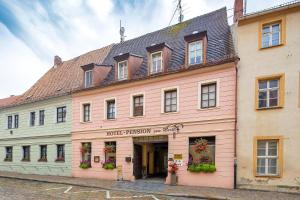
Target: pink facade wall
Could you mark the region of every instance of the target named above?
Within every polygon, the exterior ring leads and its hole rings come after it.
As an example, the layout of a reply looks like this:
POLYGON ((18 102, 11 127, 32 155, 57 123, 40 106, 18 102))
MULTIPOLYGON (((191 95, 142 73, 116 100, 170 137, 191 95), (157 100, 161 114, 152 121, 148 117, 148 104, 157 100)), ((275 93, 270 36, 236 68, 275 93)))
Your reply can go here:
MULTIPOLYGON (((187 166, 185 165, 179 168, 178 175, 178 184, 185 185, 205 186, 233 188, 233 173, 234 151, 235 94, 236 74, 234 63, 227 64, 222 68, 212 71, 205 72, 201 69, 190 72, 181 73, 180 76, 176 75, 168 75, 168 79, 157 78, 152 81, 141 81, 140 84, 126 84, 120 87, 104 91, 100 88, 96 93, 90 94, 83 92, 81 96, 75 94, 72 99, 73 116, 72 137, 73 152, 72 171, 73 176, 78 177, 90 177, 117 180, 117 168, 111 171, 102 169, 101 163, 94 163, 92 158, 92 168, 85 170, 79 168, 80 158, 80 148, 81 142, 92 142, 92 156, 99 156, 104 159, 104 141, 117 141, 117 166, 122 164, 122 175, 124 180, 134 180, 133 171, 133 164, 124 162, 126 156, 133 156, 133 140, 131 136, 106 136, 106 131, 142 128, 162 128, 169 124, 177 122, 185 124, 183 128, 174 140, 172 134, 163 132, 158 133, 164 135, 169 134, 168 149, 168 154, 182 154, 184 163, 188 163, 188 143, 189 137, 212 136, 216 136, 216 155, 215 153, 217 171, 211 174, 197 173, 191 173, 187 171, 187 166), (202 110, 198 108, 198 82, 216 80, 219 82, 219 107, 202 110), (161 113, 161 88, 179 87, 179 112, 166 114, 161 113), (130 117, 130 94, 140 93, 144 93, 145 111, 145 116, 136 118, 130 117), (109 121, 104 119, 104 99, 115 97, 117 110, 116 120, 109 121), (90 102, 92 106, 91 122, 87 123, 80 122, 81 110, 81 103, 90 102)), ((168 184, 169 177, 165 180, 168 184)))

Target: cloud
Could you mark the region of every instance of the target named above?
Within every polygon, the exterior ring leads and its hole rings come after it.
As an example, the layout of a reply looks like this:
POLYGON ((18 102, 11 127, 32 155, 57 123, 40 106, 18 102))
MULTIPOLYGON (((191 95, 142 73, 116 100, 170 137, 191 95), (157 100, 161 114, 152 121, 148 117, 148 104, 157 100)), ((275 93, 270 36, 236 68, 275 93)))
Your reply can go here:
MULTIPOLYGON (((70 0, 34 1, 0 0, 0 65, 1 71, 0 78, 0 98, 8 96, 12 94, 20 94, 24 92, 46 72, 53 64, 53 59, 54 55, 58 55, 65 61, 91 50, 93 50, 109 44, 119 42, 119 20, 122 19, 122 24, 126 30, 125 34, 127 40, 168 26, 177 4, 176 0, 106 0, 70 0)), ((212 11, 225 6, 229 9, 232 8, 234 0, 182 0, 184 15, 184 20, 212 11)), ((274 4, 274 1, 256 1, 248 1, 248 7, 253 7, 258 10, 257 6, 262 5, 266 7, 274 4)), ((178 19, 177 13, 172 20, 172 24, 177 23, 178 19)), ((228 10, 228 16, 232 15, 232 10, 228 10)), ((276 3, 284 2, 282 0, 277 0, 276 3)))

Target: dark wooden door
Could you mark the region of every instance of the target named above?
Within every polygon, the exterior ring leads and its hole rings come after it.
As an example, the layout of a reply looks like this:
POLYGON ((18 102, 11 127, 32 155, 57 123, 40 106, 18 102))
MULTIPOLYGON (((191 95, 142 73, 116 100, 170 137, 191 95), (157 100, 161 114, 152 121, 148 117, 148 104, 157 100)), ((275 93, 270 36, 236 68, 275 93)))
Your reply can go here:
POLYGON ((142 178, 142 146, 135 144, 134 145, 134 151, 133 168, 133 173, 136 179, 138 179, 142 178))

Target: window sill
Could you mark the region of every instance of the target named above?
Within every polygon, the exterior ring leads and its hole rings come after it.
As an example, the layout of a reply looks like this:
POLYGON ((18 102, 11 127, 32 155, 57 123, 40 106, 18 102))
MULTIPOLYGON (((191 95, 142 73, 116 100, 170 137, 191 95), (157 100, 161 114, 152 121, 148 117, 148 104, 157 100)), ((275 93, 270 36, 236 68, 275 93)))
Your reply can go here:
POLYGON ((218 106, 216 107, 201 108, 196 109, 199 111, 215 110, 217 110, 221 109, 220 106, 218 106))
POLYGON ((179 114, 179 111, 175 111, 177 112, 163 112, 160 114, 165 115, 179 114))
POLYGON ((105 119, 102 121, 116 121, 118 119, 114 118, 116 119, 105 119))
POLYGON ((143 118, 146 116, 144 115, 140 115, 142 116, 131 116, 129 117, 130 119, 143 118))
POLYGON ((261 108, 257 108, 255 109, 259 111, 262 110, 268 110, 281 109, 284 107, 282 106, 275 106, 277 107, 273 107, 261 108))
POLYGON ((56 163, 65 163, 65 160, 55 160, 56 163))
POLYGON ((21 162, 30 162, 30 160, 21 160, 21 162))
POLYGON ((12 160, 10 159, 4 159, 4 162, 12 162, 12 160))
POLYGON ((43 160, 45 159, 39 159, 38 162, 47 162, 47 159, 43 160))
POLYGON ((84 124, 88 124, 92 123, 92 121, 88 121, 86 122, 82 121, 79 123, 84 124))
POLYGON ((256 173, 255 177, 260 178, 281 178, 281 175, 257 175, 256 173))
POLYGON ((262 50, 274 48, 282 46, 284 46, 284 44, 282 43, 280 44, 267 47, 260 47, 259 50, 262 50))

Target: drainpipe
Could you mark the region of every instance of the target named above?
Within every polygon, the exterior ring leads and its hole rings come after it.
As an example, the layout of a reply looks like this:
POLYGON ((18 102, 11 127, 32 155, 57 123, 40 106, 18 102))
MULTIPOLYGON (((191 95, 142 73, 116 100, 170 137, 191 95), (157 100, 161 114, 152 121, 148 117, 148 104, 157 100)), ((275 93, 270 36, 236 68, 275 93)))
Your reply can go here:
POLYGON ((236 62, 235 60, 236 77, 235 94, 235 116, 234 139, 234 189, 237 189, 237 147, 236 143, 237 145, 236 139, 237 141, 237 104, 237 96, 238 88, 237 90, 238 84, 238 61, 241 59, 237 58, 236 62))

